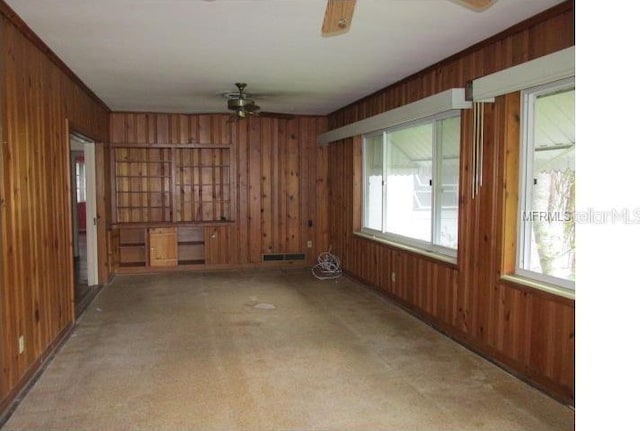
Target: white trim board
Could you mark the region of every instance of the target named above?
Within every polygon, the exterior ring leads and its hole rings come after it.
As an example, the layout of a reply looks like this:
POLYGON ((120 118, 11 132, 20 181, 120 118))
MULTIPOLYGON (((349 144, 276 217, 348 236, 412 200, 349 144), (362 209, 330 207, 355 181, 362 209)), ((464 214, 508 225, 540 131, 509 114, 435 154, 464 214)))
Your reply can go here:
POLYGON ((428 117, 451 110, 458 109, 471 109, 472 103, 465 100, 465 90, 460 88, 454 88, 376 115, 347 125, 324 133, 318 136, 318 142, 321 144, 328 144, 343 139, 364 134, 420 119, 428 117))
POLYGON ((547 83, 575 76, 575 46, 567 48, 497 72, 477 79, 473 80, 473 101, 486 101, 498 96, 533 87, 547 83))

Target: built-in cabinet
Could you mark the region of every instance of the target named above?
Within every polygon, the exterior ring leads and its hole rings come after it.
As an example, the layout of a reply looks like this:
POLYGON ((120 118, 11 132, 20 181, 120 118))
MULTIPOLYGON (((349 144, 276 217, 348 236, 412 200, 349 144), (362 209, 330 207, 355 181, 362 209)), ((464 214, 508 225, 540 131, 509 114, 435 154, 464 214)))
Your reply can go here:
POLYGON ((108 196, 111 234, 109 253, 111 272, 150 270, 146 262, 120 260, 120 231, 136 228, 177 227, 177 269, 211 269, 219 267, 256 267, 284 265, 312 265, 319 253, 329 249, 329 182, 327 176, 327 146, 318 145, 317 135, 326 131, 327 119, 323 116, 297 116, 293 118, 252 117, 238 121, 227 114, 202 114, 115 112, 110 115, 109 167, 107 177, 112 187, 108 196))
POLYGON ((231 235, 236 208, 232 192, 235 186, 233 153, 230 146, 193 144, 185 145, 159 145, 113 144, 112 149, 112 218, 114 222, 111 237, 118 240, 113 241, 111 255, 115 271, 121 273, 173 268, 203 267, 207 265, 227 265, 237 262, 233 252, 236 240, 231 235))
POLYGON ((125 225, 115 226, 112 230, 112 237, 120 239, 117 243, 113 243, 114 249, 112 256, 115 261, 113 265, 115 272, 122 273, 141 272, 164 268, 188 268, 192 269, 232 265, 237 262, 236 251, 236 240, 232 223, 219 225, 187 224, 161 225, 125 225))

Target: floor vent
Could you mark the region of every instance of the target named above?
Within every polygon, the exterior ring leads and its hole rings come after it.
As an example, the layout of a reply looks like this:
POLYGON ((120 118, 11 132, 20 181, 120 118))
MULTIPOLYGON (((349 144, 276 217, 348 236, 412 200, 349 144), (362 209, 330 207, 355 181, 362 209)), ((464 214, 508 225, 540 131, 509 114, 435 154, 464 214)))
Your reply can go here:
POLYGON ((266 254, 264 255, 263 256, 263 261, 280 261, 284 260, 284 255, 282 254, 266 254))
POLYGON ((284 259, 285 260, 305 260, 305 254, 300 253, 294 254, 285 254, 284 259))
POLYGON ((263 262, 272 261, 286 261, 301 260, 305 260, 306 258, 305 254, 301 253, 295 253, 291 254, 263 254, 263 262))

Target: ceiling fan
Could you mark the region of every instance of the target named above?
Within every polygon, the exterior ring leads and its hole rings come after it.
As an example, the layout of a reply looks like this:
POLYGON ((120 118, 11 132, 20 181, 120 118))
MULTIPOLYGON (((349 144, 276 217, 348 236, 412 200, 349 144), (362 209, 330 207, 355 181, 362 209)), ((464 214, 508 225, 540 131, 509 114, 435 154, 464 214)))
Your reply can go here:
POLYGON ((236 119, 242 119, 251 116, 269 117, 283 119, 290 119, 296 117, 291 114, 260 111, 260 107, 256 104, 251 95, 245 92, 247 84, 242 82, 235 83, 238 91, 222 93, 227 100, 227 105, 228 109, 234 112, 236 119))
MULTIPOLYGON (((338 35, 345 33, 349 30, 355 9, 356 0, 328 0, 322 27, 322 36, 328 37, 338 35)), ((476 11, 480 12, 490 7, 496 0, 450 0, 476 11)))
POLYGON ((231 92, 223 93, 223 95, 227 100, 227 105, 228 109, 234 111, 237 117, 241 118, 245 118, 249 115, 257 115, 260 108, 260 106, 256 105, 254 100, 244 91, 247 85, 246 83, 235 83, 238 90, 237 92, 231 92))

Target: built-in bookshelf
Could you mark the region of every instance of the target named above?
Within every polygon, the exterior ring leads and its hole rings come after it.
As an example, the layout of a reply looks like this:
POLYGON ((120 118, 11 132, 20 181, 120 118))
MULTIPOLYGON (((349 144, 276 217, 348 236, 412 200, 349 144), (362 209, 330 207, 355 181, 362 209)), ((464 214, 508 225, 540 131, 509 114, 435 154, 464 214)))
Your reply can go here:
POLYGON ((232 219, 231 208, 231 160, 229 148, 176 148, 174 152, 175 178, 175 222, 206 221, 228 221, 232 219))
POLYGON ((162 222, 171 221, 171 202, 170 189, 172 170, 170 148, 150 148, 118 147, 113 150, 115 168, 114 183, 114 220, 118 223, 131 223, 162 222))
POLYGON ((115 224, 140 223, 225 222, 234 221, 234 204, 232 199, 233 183, 233 161, 230 147, 221 146, 161 147, 147 147, 119 145, 113 147, 113 219, 115 224))

